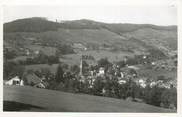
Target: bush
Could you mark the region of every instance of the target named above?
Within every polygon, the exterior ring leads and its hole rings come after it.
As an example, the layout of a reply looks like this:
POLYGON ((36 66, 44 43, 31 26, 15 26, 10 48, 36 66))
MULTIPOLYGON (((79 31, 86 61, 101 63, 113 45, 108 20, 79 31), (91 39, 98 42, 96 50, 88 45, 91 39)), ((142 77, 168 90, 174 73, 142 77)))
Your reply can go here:
POLYGON ((58 49, 56 53, 57 55, 61 55, 64 54, 62 55, 67 54, 74 54, 75 53, 72 47, 69 45, 63 44, 65 45, 59 45, 58 49))
POLYGON ((149 56, 152 60, 152 58, 156 60, 158 60, 163 59, 167 57, 163 52, 157 49, 150 49, 147 51, 151 54, 149 56))
POLYGON ((172 88, 173 89, 169 89, 164 91, 163 92, 161 96, 161 103, 163 103, 163 106, 167 108, 170 108, 171 105, 174 105, 177 109, 177 93, 176 89, 172 88))

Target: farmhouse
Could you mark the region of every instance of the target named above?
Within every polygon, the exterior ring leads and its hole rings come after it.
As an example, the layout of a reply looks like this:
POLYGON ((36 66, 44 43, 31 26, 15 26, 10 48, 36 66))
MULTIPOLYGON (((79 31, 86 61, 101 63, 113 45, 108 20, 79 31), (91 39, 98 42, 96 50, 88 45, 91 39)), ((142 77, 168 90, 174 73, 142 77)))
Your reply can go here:
POLYGON ((137 83, 143 88, 145 88, 147 85, 145 80, 143 79, 139 79, 137 83))
POLYGON ((31 50, 27 49, 26 48, 25 53, 28 57, 30 55, 30 51, 31 50))
POLYGON ((126 84, 126 80, 119 80, 118 83, 121 84, 126 84))
POLYGON ((15 76, 15 77, 11 79, 6 82, 5 81, 5 85, 18 85, 23 86, 24 84, 23 80, 22 80, 17 76, 15 76))
POLYGON ((46 88, 46 86, 42 83, 41 82, 35 85, 34 86, 34 87, 41 88, 46 88))
POLYGON ((99 73, 96 75, 101 76, 105 74, 105 69, 102 67, 99 68, 99 73))
POLYGON ((87 48, 81 43, 73 43, 73 48, 76 49, 87 50, 87 48))
POLYGON ((33 52, 36 54, 37 56, 40 52, 41 51, 37 50, 33 52))
POLYGON ((39 88, 46 88, 46 87, 41 79, 36 75, 32 73, 31 74, 27 74, 24 78, 24 80, 27 86, 28 85, 33 86, 39 88))

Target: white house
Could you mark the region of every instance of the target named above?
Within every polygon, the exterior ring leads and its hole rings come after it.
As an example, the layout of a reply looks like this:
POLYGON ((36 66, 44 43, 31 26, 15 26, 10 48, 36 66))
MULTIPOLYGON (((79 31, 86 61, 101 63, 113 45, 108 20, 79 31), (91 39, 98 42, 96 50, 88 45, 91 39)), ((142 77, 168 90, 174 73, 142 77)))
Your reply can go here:
POLYGON ((146 59, 148 57, 145 55, 144 54, 143 59, 146 59))
POLYGON ((157 85, 158 84, 154 81, 153 80, 150 84, 150 86, 151 88, 157 85))
POLYGON ((5 85, 18 85, 23 86, 24 84, 23 80, 22 80, 17 76, 15 76, 15 77, 11 79, 6 82, 5 81, 5 85))
POLYGON ((155 62, 151 62, 151 65, 156 65, 156 63, 155 62))
POLYGON ((26 55, 29 56, 30 54, 30 52, 27 48, 26 53, 26 55))
POLYGON ((34 53, 37 55, 40 53, 39 49, 38 51, 37 49, 34 53))
POLYGON ((126 80, 119 80, 118 83, 121 84, 126 84, 126 80))
POLYGON ((145 81, 143 79, 139 79, 139 81, 138 81, 140 86, 144 88, 147 86, 145 81))
POLYGON ((98 75, 100 76, 105 74, 105 69, 102 67, 100 67, 98 75))
POLYGON ((130 65, 132 66, 127 66, 128 68, 136 70, 139 70, 140 68, 136 66, 134 66, 130 65))

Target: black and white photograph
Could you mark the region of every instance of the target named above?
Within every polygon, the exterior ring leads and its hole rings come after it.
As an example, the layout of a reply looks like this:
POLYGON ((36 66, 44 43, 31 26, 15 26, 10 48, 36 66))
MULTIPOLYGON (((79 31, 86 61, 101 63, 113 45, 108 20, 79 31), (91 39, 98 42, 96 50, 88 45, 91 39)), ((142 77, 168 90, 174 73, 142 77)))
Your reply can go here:
POLYGON ((3 112, 78 112, 101 113, 177 113, 178 107, 177 94, 178 80, 177 76, 178 64, 178 35, 177 12, 177 5, 170 5, 150 5, 146 6, 142 5, 53 5, 4 5, 3 8, 3 83, 3 112))

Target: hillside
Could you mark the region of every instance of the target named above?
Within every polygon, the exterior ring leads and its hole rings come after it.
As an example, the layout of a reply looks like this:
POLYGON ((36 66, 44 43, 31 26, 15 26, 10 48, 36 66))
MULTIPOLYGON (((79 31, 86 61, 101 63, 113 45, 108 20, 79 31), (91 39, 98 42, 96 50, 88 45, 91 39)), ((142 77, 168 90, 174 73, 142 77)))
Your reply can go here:
POLYGON ((130 102, 123 100, 104 97, 94 96, 83 94, 75 94, 48 90, 29 87, 23 86, 24 87, 14 86, 4 86, 3 96, 4 106, 4 111, 34 111, 38 111, 59 112, 137 112, 164 113, 169 113, 174 112, 174 111, 157 107, 141 103, 130 102), (15 107, 17 108, 12 108, 15 107))
POLYGON ((4 32, 39 32, 53 30, 57 30, 58 26, 57 23, 49 21, 48 22, 45 18, 35 17, 34 18, 30 18, 24 19, 16 20, 10 23, 5 23, 4 27, 3 28, 4 32))
MULTIPOLYGON (((146 53, 149 49, 154 48, 159 50, 168 54, 172 52, 177 50, 177 26, 159 26, 147 24, 110 24, 83 19, 81 20, 65 21, 60 23, 46 20, 45 18, 39 18, 30 18, 22 19, 10 22, 4 24, 4 46, 14 48, 18 54, 20 48, 35 47, 34 44, 38 43, 42 45, 51 46, 51 47, 56 45, 65 44, 72 46, 72 44, 77 43, 82 43, 86 47, 92 50, 99 49, 104 49, 117 50, 122 52, 126 52, 136 54, 146 53)), ((36 48, 42 48, 41 46, 36 48)))
POLYGON ((141 28, 143 29, 139 29, 135 31, 124 33, 123 35, 129 38, 131 38, 132 37, 142 41, 148 44, 149 45, 153 46, 156 45, 155 47, 159 46, 161 47, 165 47, 168 51, 168 49, 175 50, 177 49, 177 33, 173 32, 175 31, 163 30, 157 30, 150 28, 141 28))

